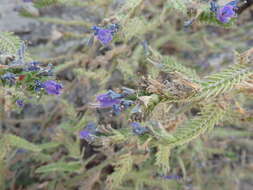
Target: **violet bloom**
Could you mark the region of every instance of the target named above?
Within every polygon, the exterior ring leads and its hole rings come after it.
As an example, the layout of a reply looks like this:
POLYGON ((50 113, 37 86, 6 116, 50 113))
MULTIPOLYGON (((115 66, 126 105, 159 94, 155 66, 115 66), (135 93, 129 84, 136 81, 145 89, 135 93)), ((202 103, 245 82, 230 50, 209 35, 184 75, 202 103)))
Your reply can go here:
POLYGON ((161 176, 165 179, 170 180, 177 180, 181 179, 181 177, 177 175, 169 175, 165 176, 161 176))
POLYGON ((23 100, 18 99, 17 101, 16 99, 16 103, 19 107, 23 107, 24 105, 24 104, 23 100))
POLYGON ((80 131, 79 135, 80 139, 84 139, 88 141, 94 140, 93 139, 93 138, 97 131, 96 124, 92 122, 91 122, 87 124, 84 130, 80 131))
POLYGON ((112 41, 114 32, 113 30, 99 27, 95 26, 91 28, 93 29, 91 30, 94 30, 94 34, 97 38, 103 45, 107 45, 112 41))
POLYGON ((219 21, 223 23, 228 23, 231 19, 232 18, 236 16, 236 14, 233 6, 229 5, 225 5, 224 7, 218 8, 216 16, 219 21))
POLYGON ((113 38, 112 31, 109 29, 100 29, 98 32, 97 37, 100 42, 104 45, 108 45, 112 40, 113 38))
POLYGON ((43 88, 47 91, 48 94, 57 95, 59 95, 62 89, 63 89, 62 85, 52 80, 48 80, 48 81, 43 82, 41 86, 43 88))
POLYGON ((141 135, 149 131, 148 130, 148 129, 142 126, 140 123, 136 122, 132 122, 131 125, 133 129, 133 132, 138 135, 141 135))
POLYGON ((99 103, 99 107, 104 108, 114 107, 113 106, 113 105, 118 104, 120 104, 121 100, 120 100, 122 97, 122 95, 115 92, 111 90, 110 89, 107 93, 99 95, 98 97, 97 95, 97 100, 99 103))

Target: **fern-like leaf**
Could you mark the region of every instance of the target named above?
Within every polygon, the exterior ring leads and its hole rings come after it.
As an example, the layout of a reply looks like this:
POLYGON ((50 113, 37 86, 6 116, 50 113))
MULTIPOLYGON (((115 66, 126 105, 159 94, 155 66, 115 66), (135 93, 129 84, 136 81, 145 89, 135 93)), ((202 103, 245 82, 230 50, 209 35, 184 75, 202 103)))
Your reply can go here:
POLYGON ((167 7, 168 8, 169 8, 177 10, 185 14, 187 11, 187 7, 186 5, 187 1, 190 2, 187 0, 188 1, 184 0, 168 0, 167 5, 166 3, 167 7))
POLYGON ((11 134, 8 134, 4 136, 4 141, 7 146, 12 146, 17 148, 21 148, 32 151, 37 152, 41 151, 41 148, 38 146, 22 138, 11 134))
POLYGON ((13 33, 7 32, 1 32, 0 35, 0 52, 2 52, 6 54, 15 55, 16 55, 17 52, 20 47, 22 42, 19 37, 15 36, 13 33))
POLYGON ((199 93, 195 95, 194 99, 199 99, 203 98, 207 99, 208 98, 215 97, 223 93, 231 91, 236 85, 238 85, 249 78, 253 73, 251 69, 246 65, 242 64, 236 64, 224 70, 219 73, 216 73, 209 76, 202 83, 202 87, 199 93))
POLYGON ((185 144, 200 136, 200 135, 204 133, 208 130, 211 130, 214 126, 216 124, 222 119, 226 112, 220 105, 213 104, 205 106, 201 112, 200 116, 199 116, 188 121, 181 126, 178 127, 172 135, 172 137, 168 138, 164 138, 165 142, 171 147, 172 147, 185 144))
POLYGON ((41 8, 52 5, 53 4, 58 3, 58 0, 36 0, 38 1, 34 1, 34 6, 38 8, 41 8))
POLYGON ((115 170, 107 179, 108 187, 108 188, 113 190, 114 189, 118 187, 123 182, 124 178, 125 175, 132 170, 133 159, 132 158, 130 154, 124 154, 116 164, 114 171, 115 170))
POLYGON ((170 147, 168 146, 163 145, 159 145, 158 148, 158 150, 156 154, 156 162, 155 164, 161 169, 163 174, 167 174, 170 169, 169 163, 170 151, 170 147))
POLYGON ((187 78, 192 80, 195 81, 199 79, 199 78, 195 70, 189 68, 184 66, 177 61, 174 57, 169 56, 165 56, 162 63, 162 67, 161 70, 165 72, 177 72, 182 74, 182 76, 186 76, 187 78))
POLYGON ((54 163, 50 164, 40 167, 35 171, 38 173, 46 173, 57 172, 55 171, 60 172, 77 172, 81 169, 82 165, 81 166, 80 162, 57 162, 59 163, 54 163))

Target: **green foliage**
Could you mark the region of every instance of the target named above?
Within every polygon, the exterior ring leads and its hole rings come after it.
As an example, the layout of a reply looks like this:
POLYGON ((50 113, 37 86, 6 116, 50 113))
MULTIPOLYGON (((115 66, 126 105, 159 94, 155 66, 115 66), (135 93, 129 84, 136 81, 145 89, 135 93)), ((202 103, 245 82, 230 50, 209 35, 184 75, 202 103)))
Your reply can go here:
POLYGON ((156 155, 156 162, 155 166, 156 165, 160 168, 162 172, 161 173, 165 175, 169 172, 170 168, 169 165, 170 151, 170 147, 165 145, 158 145, 158 149, 156 155))
POLYGON ((79 163, 81 162, 56 162, 58 163, 54 163, 39 167, 36 171, 38 173, 43 173, 60 172, 70 172, 72 173, 79 172, 82 167, 83 166, 79 163))
POLYGON ((168 0, 166 4, 167 8, 172 9, 174 9, 185 14, 186 14, 187 10, 187 3, 189 3, 189 1, 187 0, 168 0))
POLYGON ((40 8, 41 8, 54 4, 58 2, 58 0, 38 0, 34 1, 34 3, 35 7, 40 8))
POLYGON ((163 142, 171 147, 173 147, 185 144, 193 140, 201 135, 207 131, 212 129, 217 123, 221 121, 226 112, 223 107, 222 107, 218 104, 209 104, 202 108, 201 115, 197 117, 189 120, 182 125, 177 128, 174 133, 170 134, 172 135, 168 137, 163 137, 163 135, 161 135, 163 142))
POLYGON ((230 92, 231 90, 235 88, 236 85, 238 85, 248 79, 253 73, 249 66, 248 66, 244 64, 236 64, 218 73, 216 73, 206 77, 204 81, 201 83, 202 87, 199 93, 195 95, 194 99, 197 98, 197 99, 202 98, 208 99, 212 97, 215 97, 221 94, 230 92))
POLYGON ((118 187, 123 182, 124 178, 125 175, 132 170, 133 160, 133 159, 130 154, 126 154, 121 156, 115 165, 115 171, 107 178, 108 186, 109 189, 114 189, 118 187))
POLYGON ((215 13, 214 13, 210 11, 203 11, 203 13, 202 11, 198 17, 197 16, 197 21, 199 21, 201 23, 209 25, 213 25, 222 27, 226 28, 230 28, 234 26, 235 24, 236 19, 234 18, 233 18, 227 23, 222 23, 218 20, 217 19, 215 13))
POLYGON ((0 52, 2 52, 6 54, 12 55, 16 55, 17 52, 20 47, 22 42, 19 37, 10 32, 0 32, 0 52))
POLYGON ((125 37, 127 41, 131 39, 133 37, 137 35, 141 35, 141 34, 146 31, 142 29, 145 28, 145 24, 143 19, 137 17, 133 17, 135 18, 129 20, 124 27, 124 28, 123 32, 124 30, 125 37))
POLYGON ((197 74, 195 70, 189 68, 184 66, 184 65, 179 63, 174 57, 168 56, 164 56, 163 63, 162 61, 162 66, 161 70, 165 72, 175 72, 179 73, 183 76, 194 81, 199 80, 199 76, 197 74))
POLYGON ((42 149, 38 146, 22 138, 15 135, 9 134, 8 134, 4 136, 4 140, 5 146, 12 146, 10 147, 20 148, 36 152, 40 152, 41 150, 42 149))

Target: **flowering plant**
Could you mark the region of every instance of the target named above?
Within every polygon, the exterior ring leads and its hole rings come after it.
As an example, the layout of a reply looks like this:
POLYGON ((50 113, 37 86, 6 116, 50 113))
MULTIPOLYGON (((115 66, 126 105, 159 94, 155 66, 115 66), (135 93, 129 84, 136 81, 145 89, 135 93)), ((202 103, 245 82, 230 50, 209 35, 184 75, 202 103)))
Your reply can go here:
POLYGON ((240 14, 243 10, 244 2, 227 0, 223 5, 221 1, 177 0, 133 0, 123 1, 99 0, 93 1, 65 0, 24 1, 31 9, 24 8, 27 17, 29 12, 37 9, 36 19, 44 23, 30 32, 17 33, 24 39, 36 36, 38 31, 42 31, 41 35, 27 52, 25 42, 12 33, 5 32, 0 33, 0 154, 0 189, 35 189, 103 189, 110 190, 139 189, 204 189, 213 185, 213 179, 222 179, 221 184, 228 189, 240 180, 242 169, 250 166, 249 145, 252 140, 250 128, 252 118, 251 99, 253 82, 252 55, 252 18, 242 18, 240 14), (44 32, 48 34, 49 38, 45 40, 44 32), (48 27, 52 32, 43 31, 48 27), (236 139, 244 140, 237 144, 236 139), (234 179, 231 173, 237 174, 234 179))

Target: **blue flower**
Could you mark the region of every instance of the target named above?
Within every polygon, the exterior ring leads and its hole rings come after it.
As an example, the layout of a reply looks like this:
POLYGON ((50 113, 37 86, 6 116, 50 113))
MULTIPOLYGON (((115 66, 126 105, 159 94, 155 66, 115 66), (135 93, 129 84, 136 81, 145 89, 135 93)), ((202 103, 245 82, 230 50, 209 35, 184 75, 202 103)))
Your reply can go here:
POLYGON ((122 95, 115 92, 111 90, 110 89, 107 93, 103 94, 97 96, 97 100, 99 103, 99 107, 104 108, 113 107, 113 105, 118 104, 121 102, 122 95))
POLYGON ((93 122, 91 122, 87 124, 84 130, 80 131, 79 135, 80 139, 84 139, 88 141, 89 141, 93 140, 94 136, 95 134, 96 136, 97 131, 96 124, 93 122))
POLYGON ((41 87, 45 89, 48 94, 57 95, 59 95, 61 91, 63 88, 64 87, 60 84, 52 80, 50 80, 43 82, 41 85, 41 87))
POLYGON ((109 27, 105 28, 104 28, 96 26, 94 26, 91 28, 94 32, 94 34, 97 38, 103 45, 107 45, 112 41, 114 34, 118 31, 119 27, 119 25, 117 24, 113 24, 109 25, 109 27))
POLYGON ((42 69, 38 66, 39 64, 39 62, 34 62, 36 61, 28 63, 27 67, 23 70, 27 71, 39 71, 42 69))
POLYGON ((232 1, 221 7, 220 7, 215 3, 217 2, 212 1, 211 4, 211 8, 210 8, 212 12, 215 12, 217 20, 218 20, 223 23, 227 23, 232 19, 230 18, 236 17, 236 13, 235 11, 238 7, 237 8, 238 0, 234 0, 236 1, 232 1))
POLYGON ((124 98, 121 102, 121 104, 124 108, 125 109, 126 109, 133 105, 134 102, 131 100, 124 100, 124 98))
POLYGON ((117 32, 118 32, 119 28, 119 24, 112 24, 110 25, 109 25, 108 29, 110 29, 113 35, 117 32))
POLYGON ((1 76, 1 78, 11 85, 15 83, 16 79, 16 75, 12 73, 8 72, 6 73, 5 74, 1 76))
POLYGON ((177 175, 167 175, 165 176, 166 175, 162 176, 163 179, 172 180, 177 180, 181 179, 181 177, 177 175))
POLYGON ((109 29, 100 29, 98 32, 97 37, 100 42, 104 45, 107 45, 112 41, 113 37, 112 31, 109 29))
POLYGON ((230 5, 233 6, 236 10, 238 7, 237 6, 240 0, 235 0, 230 2, 226 5, 230 5))
POLYGON ((16 103, 19 107, 23 107, 24 105, 24 104, 23 100, 18 99, 17 101, 16 99, 16 103))
POLYGON ((117 116, 121 114, 119 113, 121 113, 123 108, 122 108, 120 104, 114 104, 113 107, 113 114, 117 116))
POLYGON ((126 96, 131 95, 135 93, 135 90, 125 87, 122 87, 123 93, 122 91, 123 96, 126 96))
POLYGON ((148 130, 148 129, 142 126, 140 123, 136 122, 132 122, 131 125, 134 133, 138 135, 141 135, 149 131, 148 130))
POLYGON ((210 9, 212 12, 216 12, 219 7, 215 1, 211 1, 210 3, 211 7, 210 9))
POLYGON ((228 23, 231 19, 232 18, 236 16, 236 13, 233 6, 229 5, 226 5, 220 8, 218 8, 216 16, 219 21, 223 23, 228 23))

